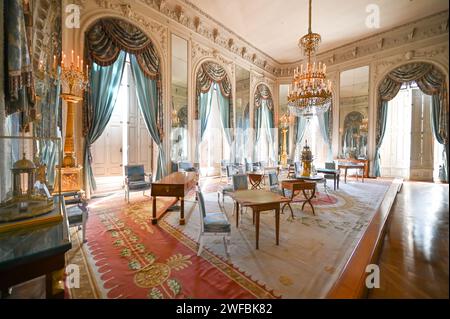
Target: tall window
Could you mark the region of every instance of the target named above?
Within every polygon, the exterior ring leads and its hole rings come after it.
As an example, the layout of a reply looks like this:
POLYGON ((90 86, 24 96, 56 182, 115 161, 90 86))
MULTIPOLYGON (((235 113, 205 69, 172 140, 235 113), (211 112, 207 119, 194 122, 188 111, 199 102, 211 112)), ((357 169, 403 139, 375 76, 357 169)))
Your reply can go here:
POLYGON ((262 112, 262 121, 260 131, 260 136, 258 142, 256 146, 256 161, 260 161, 264 162, 269 163, 269 161, 274 160, 271 156, 273 154, 274 142, 272 142, 268 132, 275 129, 269 127, 269 118, 268 120, 269 112, 262 112))
POLYGON ((435 154, 435 142, 431 130, 431 97, 422 93, 414 82, 409 84, 404 84, 395 98, 389 102, 388 107, 386 131, 380 151, 381 165, 381 175, 388 177, 401 177, 407 179, 432 181, 437 170, 432 167, 436 165, 435 154))
POLYGON ((318 119, 315 115, 313 118, 309 120, 305 133, 301 141, 297 143, 295 151, 295 161, 301 161, 301 153, 304 146, 307 141, 313 155, 314 162, 313 163, 315 167, 324 167, 324 163, 325 163, 327 159, 328 145, 324 142, 320 128, 318 119))
POLYGON ((230 149, 224 133, 223 125, 220 116, 218 93, 219 88, 217 84, 213 84, 213 93, 211 103, 211 109, 203 138, 200 147, 200 171, 203 176, 214 176, 220 174, 220 164, 222 160, 229 160, 230 153, 230 149))
POLYGON ((412 99, 411 90, 406 89, 402 89, 393 100, 389 101, 388 108, 386 130, 380 152, 381 162, 381 176, 389 177, 394 176, 409 178, 410 160, 411 134, 411 107, 412 99))

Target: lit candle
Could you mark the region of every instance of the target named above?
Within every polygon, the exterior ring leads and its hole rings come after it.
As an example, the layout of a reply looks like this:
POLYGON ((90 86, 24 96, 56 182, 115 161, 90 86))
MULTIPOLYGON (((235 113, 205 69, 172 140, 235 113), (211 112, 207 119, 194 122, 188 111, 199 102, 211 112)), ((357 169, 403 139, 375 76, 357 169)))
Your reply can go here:
POLYGON ((77 68, 81 67, 80 66, 80 63, 79 54, 77 57, 77 68))
POLYGON ((56 69, 56 55, 54 55, 53 58, 53 69, 56 69))
POLYGON ((83 59, 81 59, 81 63, 80 70, 83 71, 83 59))
POLYGON ((71 62, 73 65, 74 61, 74 50, 72 50, 71 53, 71 62))
POLYGON ((326 73, 326 66, 324 62, 323 67, 323 73, 326 73))
POLYGON ((300 74, 301 73, 302 75, 303 71, 303 64, 301 64, 300 74))
POLYGON ((89 67, 90 66, 86 65, 86 73, 88 77, 89 75, 89 67))
POLYGON ((319 61, 319 65, 318 69, 319 67, 318 71, 321 72, 321 67, 322 63, 320 62, 319 61))
POLYGON ((64 66, 66 56, 63 52, 63 57, 62 61, 61 66, 64 66))

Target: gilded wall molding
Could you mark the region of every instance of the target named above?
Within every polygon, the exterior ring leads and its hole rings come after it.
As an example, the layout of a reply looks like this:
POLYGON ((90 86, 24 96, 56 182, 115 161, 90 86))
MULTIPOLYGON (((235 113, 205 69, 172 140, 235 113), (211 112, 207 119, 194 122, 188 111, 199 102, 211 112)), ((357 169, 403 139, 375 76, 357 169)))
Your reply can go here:
POLYGON ((234 62, 224 57, 218 50, 206 47, 192 40, 192 47, 191 52, 192 64, 195 68, 194 67, 194 71, 197 69, 198 65, 205 60, 211 59, 217 61, 224 66, 228 73, 233 79, 234 75, 234 68, 233 66, 234 62))
MULTIPOLYGON (((199 35, 205 38, 229 52, 238 56, 257 67, 271 74, 274 74, 278 64, 275 60, 249 43, 187 0, 173 0, 169 1, 163 0, 137 0, 168 18, 180 24, 199 35)), ((111 2, 108 0, 96 0, 103 2, 111 2)))

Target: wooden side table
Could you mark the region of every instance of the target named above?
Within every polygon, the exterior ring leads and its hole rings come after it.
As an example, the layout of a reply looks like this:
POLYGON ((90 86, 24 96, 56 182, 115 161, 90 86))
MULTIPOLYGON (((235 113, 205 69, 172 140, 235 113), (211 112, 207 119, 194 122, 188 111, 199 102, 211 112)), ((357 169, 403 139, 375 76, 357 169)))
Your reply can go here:
POLYGON ((283 180, 281 185, 283 192, 283 196, 285 196, 285 189, 291 191, 290 201, 284 204, 283 209, 287 204, 291 211, 292 218, 294 218, 292 207, 291 208, 290 204, 293 200, 295 196, 302 192, 305 199, 298 202, 303 202, 302 211, 307 203, 308 203, 312 209, 313 215, 315 215, 315 211, 313 205, 311 201, 315 196, 316 184, 315 182, 307 182, 300 180, 283 180), (308 195, 308 191, 310 191, 308 195))

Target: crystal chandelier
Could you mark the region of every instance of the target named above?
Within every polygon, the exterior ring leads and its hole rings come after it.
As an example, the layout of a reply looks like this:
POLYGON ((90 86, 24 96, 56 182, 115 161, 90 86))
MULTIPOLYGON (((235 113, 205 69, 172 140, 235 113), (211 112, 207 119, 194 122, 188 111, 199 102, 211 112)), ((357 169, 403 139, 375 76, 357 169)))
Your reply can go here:
POLYGON ((308 33, 301 38, 298 44, 305 56, 307 56, 307 62, 305 66, 302 64, 299 71, 298 66, 294 71, 294 75, 291 92, 288 95, 288 104, 291 115, 302 116, 309 118, 327 111, 331 104, 331 81, 326 79, 326 65, 320 62, 317 64, 311 60, 316 53, 321 40, 321 35, 311 32, 311 4, 312 0, 309 0, 309 24, 308 33))

